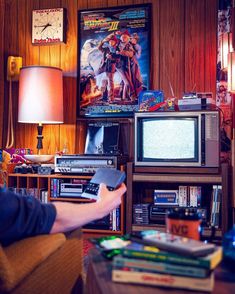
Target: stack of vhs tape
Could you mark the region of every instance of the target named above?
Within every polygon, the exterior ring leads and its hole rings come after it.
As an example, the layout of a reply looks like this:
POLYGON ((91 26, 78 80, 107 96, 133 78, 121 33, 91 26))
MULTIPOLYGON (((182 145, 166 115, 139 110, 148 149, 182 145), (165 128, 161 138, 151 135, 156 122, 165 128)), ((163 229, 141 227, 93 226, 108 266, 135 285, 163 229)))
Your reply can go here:
POLYGON ((149 204, 134 204, 133 207, 133 223, 136 224, 149 224, 149 204))

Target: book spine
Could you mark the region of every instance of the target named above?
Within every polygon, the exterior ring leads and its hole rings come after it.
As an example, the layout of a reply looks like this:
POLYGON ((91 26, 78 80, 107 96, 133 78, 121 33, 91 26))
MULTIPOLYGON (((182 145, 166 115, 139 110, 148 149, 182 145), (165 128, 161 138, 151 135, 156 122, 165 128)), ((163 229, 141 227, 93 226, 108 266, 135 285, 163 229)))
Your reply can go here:
POLYGON ((45 191, 41 190, 43 191, 40 191, 40 201, 43 203, 45 203, 45 191))
POLYGON ((187 186, 179 186, 179 206, 182 207, 186 207, 187 205, 187 186))
POLYGON ((213 185, 212 197, 212 201, 210 202, 212 202, 211 209, 211 215, 210 220, 211 226, 214 226, 215 224, 215 219, 216 205, 217 201, 218 189, 218 185, 213 185))
POLYGON ((120 208, 119 206, 116 210, 116 223, 117 231, 121 230, 120 229, 120 208))
POLYGON ((60 197, 60 183, 61 185, 60 181, 61 183, 60 179, 56 179, 56 196, 57 198, 60 197))
POLYGON ((196 194, 197 187, 195 186, 190 186, 189 189, 190 197, 189 195, 190 199, 190 207, 197 207, 197 192, 196 194))
POLYGON ((168 253, 154 252, 147 252, 135 250, 129 250, 124 248, 122 252, 123 256, 133 258, 148 259, 146 260, 158 261, 167 262, 175 264, 188 265, 193 266, 197 266, 205 268, 210 269, 211 265, 209 260, 205 260, 193 258, 186 258, 182 256, 172 255, 168 253))
POLYGON ((56 198, 57 198, 57 179, 53 179, 53 197, 56 198))
POLYGON ((112 222, 113 220, 112 226, 112 230, 115 231, 117 230, 116 223, 116 210, 115 208, 112 212, 113 216, 112 214, 112 222))
POLYGON ((219 228, 220 224, 220 209, 222 197, 222 189, 221 185, 218 185, 217 192, 217 198, 215 203, 214 220, 214 224, 215 228, 219 228))
POLYGON ((200 207, 201 205, 201 186, 191 186, 189 187, 190 193, 190 206, 193 207, 200 207))
POLYGON ((116 282, 133 283, 138 284, 142 284, 162 286, 173 288, 181 288, 193 290, 208 291, 212 291, 214 287, 214 277, 213 273, 207 278, 203 279, 169 275, 163 274, 140 272, 133 271, 117 270, 114 269, 112 272, 112 280, 116 282))
POLYGON ((44 203, 48 203, 48 191, 44 191, 44 203))
POLYGON ((182 265, 176 265, 168 263, 156 262, 155 262, 140 260, 129 259, 120 257, 115 257, 113 261, 113 268, 118 269, 122 269, 127 268, 131 270, 140 271, 153 272, 162 273, 166 273, 176 275, 186 276, 191 277, 204 278, 208 276, 210 271, 202 268, 182 265))

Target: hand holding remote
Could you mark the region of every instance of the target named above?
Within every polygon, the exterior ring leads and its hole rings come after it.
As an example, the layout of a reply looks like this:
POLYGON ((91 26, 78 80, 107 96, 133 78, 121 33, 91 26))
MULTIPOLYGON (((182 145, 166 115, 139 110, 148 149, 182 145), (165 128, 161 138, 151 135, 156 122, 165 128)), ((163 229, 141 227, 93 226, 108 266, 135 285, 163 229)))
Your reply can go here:
POLYGON ((105 184, 106 185, 108 190, 111 191, 115 190, 117 188, 124 182, 126 175, 124 171, 116 170, 118 169, 106 168, 98 168, 96 172, 94 176, 93 176, 85 190, 82 194, 81 196, 85 198, 96 200, 98 200, 100 195, 99 191, 99 187, 101 183, 105 184))
POLYGON ((120 205, 122 200, 122 196, 126 191, 126 186, 123 182, 120 186, 120 187, 112 191, 109 191, 106 185, 102 183, 101 183, 99 188, 97 204, 102 211, 103 216, 104 216, 110 213, 110 211, 111 211, 116 208, 120 205))

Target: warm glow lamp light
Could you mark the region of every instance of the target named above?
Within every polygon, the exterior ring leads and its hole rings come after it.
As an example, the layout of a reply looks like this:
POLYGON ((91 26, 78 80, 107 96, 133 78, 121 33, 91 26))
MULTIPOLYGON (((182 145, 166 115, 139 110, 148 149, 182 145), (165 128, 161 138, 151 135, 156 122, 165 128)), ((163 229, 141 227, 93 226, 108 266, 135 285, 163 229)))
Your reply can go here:
POLYGON ((235 93, 235 52, 230 52, 228 55, 228 91, 232 93, 235 93))
POLYGON ((224 69, 228 67, 228 53, 232 51, 232 33, 226 33, 228 32, 224 33, 220 36, 220 42, 221 64, 221 68, 224 69))
POLYGON ((42 132, 43 128, 42 124, 58 124, 63 123, 63 85, 62 70, 58 68, 47 66, 30 66, 26 67, 22 67, 20 71, 19 86, 19 94, 18 117, 18 122, 25 123, 38 123, 38 135, 37 137, 38 141, 37 143, 38 155, 43 147, 42 140, 43 139, 42 132))
MULTIPOLYGON (((233 173, 233 179, 232 183, 233 187, 233 201, 235 201, 235 182, 234 178, 235 178, 235 134, 235 52, 230 52, 228 55, 228 91, 230 92, 232 99, 232 145, 231 152, 232 150, 231 157, 231 162, 233 173)), ((235 205, 235 202, 234 203, 233 205, 235 205)))

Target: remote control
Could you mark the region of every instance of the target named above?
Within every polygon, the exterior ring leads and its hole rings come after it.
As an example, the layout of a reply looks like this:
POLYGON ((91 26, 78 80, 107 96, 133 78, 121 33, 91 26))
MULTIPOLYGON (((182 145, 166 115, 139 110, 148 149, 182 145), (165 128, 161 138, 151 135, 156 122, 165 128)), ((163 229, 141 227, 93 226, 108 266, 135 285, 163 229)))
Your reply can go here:
POLYGON ((148 230, 144 231, 138 232, 131 234, 131 240, 141 243, 154 246, 161 250, 165 251, 169 251, 177 253, 184 255, 193 256, 197 257, 206 255, 213 252, 215 249, 215 245, 210 243, 206 243, 192 239, 175 235, 154 230, 148 230))
POLYGON ((90 181, 84 192, 82 193, 81 197, 87 198, 89 199, 98 200, 98 195, 99 187, 100 183, 104 183, 110 191, 115 189, 119 187, 126 177, 125 173, 126 172, 111 168, 98 168, 95 174, 90 181))

